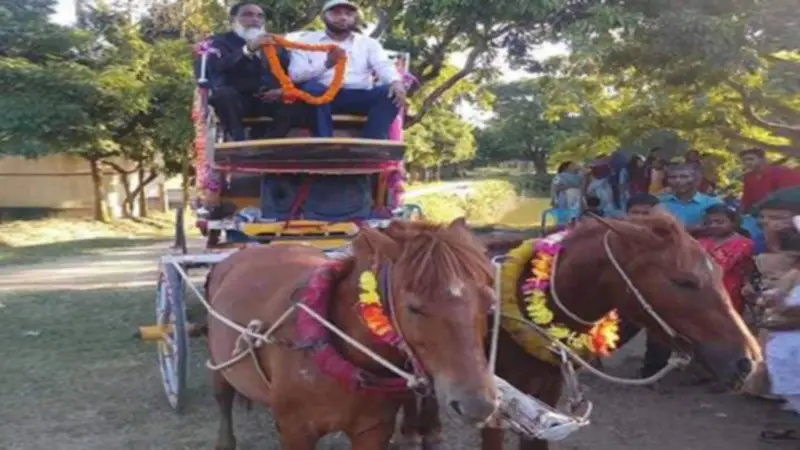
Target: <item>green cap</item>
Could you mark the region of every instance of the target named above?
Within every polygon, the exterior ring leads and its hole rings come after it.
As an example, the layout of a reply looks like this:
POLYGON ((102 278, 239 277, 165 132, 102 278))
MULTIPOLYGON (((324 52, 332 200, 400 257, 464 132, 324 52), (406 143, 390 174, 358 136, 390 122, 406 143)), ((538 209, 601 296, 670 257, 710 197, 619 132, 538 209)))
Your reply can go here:
POLYGON ((796 187, 791 187, 782 189, 774 192, 757 204, 752 207, 751 214, 756 215, 761 211, 766 209, 773 210, 779 210, 790 211, 797 214, 800 214, 800 186, 796 187))

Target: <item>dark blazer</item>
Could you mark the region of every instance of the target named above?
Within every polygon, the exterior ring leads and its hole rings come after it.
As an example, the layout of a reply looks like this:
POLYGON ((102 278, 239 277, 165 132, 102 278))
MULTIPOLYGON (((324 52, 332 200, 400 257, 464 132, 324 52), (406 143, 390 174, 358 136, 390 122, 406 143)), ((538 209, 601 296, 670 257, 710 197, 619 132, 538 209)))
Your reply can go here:
MULTIPOLYGON (((233 31, 222 34, 212 36, 208 54, 206 78, 210 81, 203 87, 217 88, 221 86, 229 86, 241 93, 248 94, 280 87, 276 79, 270 72, 264 59, 257 57, 249 58, 242 53, 246 41, 233 31)), ((284 71, 288 71, 290 57, 289 52, 279 47, 278 56, 284 71)), ((199 78, 201 57, 197 56, 195 60, 195 74, 199 78)))

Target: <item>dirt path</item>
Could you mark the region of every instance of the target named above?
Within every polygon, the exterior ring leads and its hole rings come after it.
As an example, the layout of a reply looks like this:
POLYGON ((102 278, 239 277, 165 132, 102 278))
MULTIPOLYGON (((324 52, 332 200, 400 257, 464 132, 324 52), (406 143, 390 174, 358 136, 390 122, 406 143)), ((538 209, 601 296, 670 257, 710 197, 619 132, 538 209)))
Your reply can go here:
MULTIPOLYGON (((115 249, 95 254, 59 258, 43 263, 18 266, 8 266, 0 267, 0 292, 21 292, 63 290, 82 290, 112 288, 131 288, 152 286, 158 269, 158 261, 161 256, 171 252, 171 241, 164 241, 159 243, 115 249)), ((203 245, 201 239, 189 242, 190 251, 200 252, 203 245)))
MULTIPOLYGON (((0 386, 0 450, 105 450, 109 449, 160 450, 211 448, 216 428, 216 410, 207 385, 204 342, 194 341, 191 350, 188 410, 182 415, 173 414, 164 401, 153 345, 135 342, 130 336, 135 327, 153 320, 153 288, 157 258, 167 250, 170 243, 120 250, 90 258, 70 258, 34 266, 0 270, 0 352, 3 356, 0 386)), ((756 440, 763 427, 796 426, 799 420, 769 404, 732 395, 708 393, 703 387, 678 387, 669 393, 658 393, 649 389, 610 385, 587 376, 588 396, 595 404, 591 425, 554 447, 558 450, 724 450, 799 449, 797 442, 767 445, 756 440)), ((250 413, 237 410, 237 432, 241 449, 280 449, 268 412, 258 409, 250 413)), ((638 338, 605 363, 608 370, 616 374, 633 375, 641 362, 642 340, 638 338)), ((448 420, 448 450, 477 449, 476 433, 448 420)), ((333 435, 321 447, 329 450, 348 448, 344 439, 333 435)))

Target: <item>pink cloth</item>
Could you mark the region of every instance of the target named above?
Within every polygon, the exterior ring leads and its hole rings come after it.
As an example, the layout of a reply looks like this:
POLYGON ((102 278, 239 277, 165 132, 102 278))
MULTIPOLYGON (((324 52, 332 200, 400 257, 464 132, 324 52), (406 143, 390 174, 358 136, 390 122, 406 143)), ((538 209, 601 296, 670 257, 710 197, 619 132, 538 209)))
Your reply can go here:
MULTIPOLYGON (((405 108, 401 108, 398 113, 395 119, 389 127, 388 136, 388 140, 403 141, 403 128, 404 124, 405 108)), ((413 84, 417 82, 416 78, 408 72, 405 72, 404 66, 404 62, 400 57, 396 61, 396 67, 401 76, 406 89, 409 89, 413 84)))

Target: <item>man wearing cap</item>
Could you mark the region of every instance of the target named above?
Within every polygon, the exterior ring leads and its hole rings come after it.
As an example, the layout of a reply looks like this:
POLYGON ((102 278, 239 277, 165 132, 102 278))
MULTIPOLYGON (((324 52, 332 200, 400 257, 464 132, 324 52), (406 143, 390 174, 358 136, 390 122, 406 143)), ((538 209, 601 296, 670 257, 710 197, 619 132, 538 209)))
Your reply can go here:
MULTIPOLYGON (((210 102, 225 129, 235 141, 242 141, 246 139, 243 117, 252 116, 273 116, 272 128, 268 131, 263 124, 258 124, 251 129, 250 139, 266 137, 282 137, 287 135, 292 124, 300 117, 305 106, 301 104, 284 105, 279 102, 280 96, 279 84, 266 67, 259 54, 260 48, 272 38, 264 29, 264 13, 260 6, 253 3, 240 3, 231 7, 229 15, 232 28, 229 32, 213 36, 208 43, 206 77, 209 81, 203 86, 211 88, 210 102)), ((279 56, 285 71, 288 69, 290 58, 288 52, 281 49, 279 56)), ((194 64, 199 77, 200 63, 199 59, 194 64)))
POLYGON ((379 42, 373 38, 354 32, 360 20, 358 6, 347 0, 330 0, 323 6, 322 19, 326 27, 325 31, 299 32, 289 37, 293 40, 311 44, 335 44, 339 47, 327 54, 318 52, 292 51, 289 74, 294 83, 301 89, 313 95, 320 95, 326 91, 332 80, 337 59, 344 52, 347 56, 347 66, 342 87, 332 103, 315 107, 315 135, 321 137, 333 137, 332 113, 345 114, 367 115, 367 120, 362 137, 376 139, 386 139, 390 125, 406 101, 406 91, 396 67, 379 42), (380 83, 376 86, 374 80, 376 74, 380 83))

